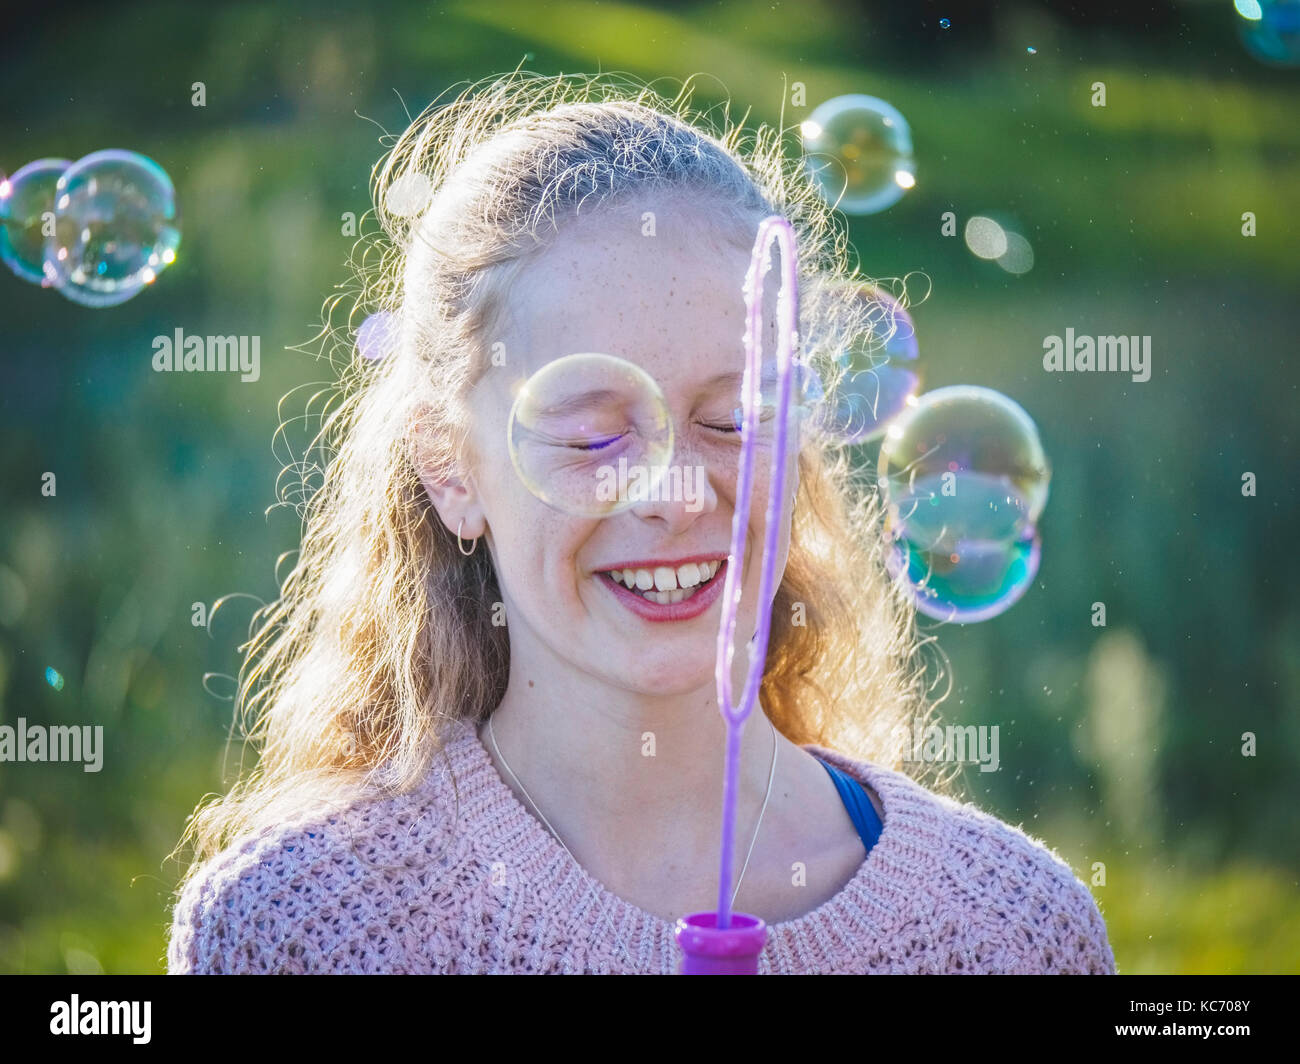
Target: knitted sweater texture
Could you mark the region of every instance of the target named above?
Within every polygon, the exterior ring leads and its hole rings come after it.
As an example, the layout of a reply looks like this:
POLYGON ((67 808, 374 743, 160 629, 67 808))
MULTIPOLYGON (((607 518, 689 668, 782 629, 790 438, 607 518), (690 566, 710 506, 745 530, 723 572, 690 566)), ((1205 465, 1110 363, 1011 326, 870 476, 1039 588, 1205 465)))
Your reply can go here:
MULTIPOLYGON (((209 860, 189 882, 175 906, 167 960, 170 973, 367 973, 674 974, 680 961, 672 924, 611 894, 576 862, 502 781, 472 725, 456 727, 424 783, 399 797, 369 797, 337 810, 270 828, 209 860)), ((936 795, 902 774, 815 745, 806 748, 874 788, 884 806, 883 833, 847 886, 810 913, 770 926, 760 974, 983 973, 1115 973, 1115 963, 1098 906, 1068 866, 1037 840, 975 807, 936 795)))

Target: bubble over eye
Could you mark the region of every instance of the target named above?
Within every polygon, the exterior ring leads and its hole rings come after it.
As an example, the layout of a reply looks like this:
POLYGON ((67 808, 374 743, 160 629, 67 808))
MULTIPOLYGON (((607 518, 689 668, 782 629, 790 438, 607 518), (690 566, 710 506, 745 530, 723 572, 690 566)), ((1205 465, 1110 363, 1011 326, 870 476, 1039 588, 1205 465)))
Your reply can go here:
POLYGON ((46 238, 44 253, 45 276, 68 299, 87 306, 102 307, 121 303, 131 298, 175 260, 180 234, 174 189, 170 178, 156 162, 135 152, 114 149, 92 153, 67 167, 56 184, 53 231, 46 238))
POLYGON ((665 397, 655 380, 639 367, 618 357, 597 353, 572 354, 546 364, 519 386, 509 417, 508 444, 512 462, 521 481, 538 498, 554 508, 576 516, 603 517, 626 510, 638 502, 656 496, 673 453, 673 425, 665 397))
POLYGON ((29 282, 48 286, 52 282, 45 276, 44 265, 45 236, 42 230, 45 222, 54 210, 55 188, 59 178, 70 164, 69 160, 49 158, 28 163, 7 179, 0 181, 0 257, 15 275, 29 282))
POLYGON ((919 611, 936 619, 966 622, 986 619, 1004 611, 1022 595, 1035 576, 1042 548, 1036 525, 1047 500, 1050 468, 1033 421, 1015 401, 987 388, 960 386, 935 390, 919 398, 885 432, 878 463, 879 484, 887 505, 886 532, 892 541, 891 571, 909 588, 919 611))
POLYGON ((900 112, 889 103, 874 97, 856 94, 836 97, 819 105, 801 126, 805 164, 826 201, 848 214, 875 214, 893 205, 916 183, 910 127, 900 112))

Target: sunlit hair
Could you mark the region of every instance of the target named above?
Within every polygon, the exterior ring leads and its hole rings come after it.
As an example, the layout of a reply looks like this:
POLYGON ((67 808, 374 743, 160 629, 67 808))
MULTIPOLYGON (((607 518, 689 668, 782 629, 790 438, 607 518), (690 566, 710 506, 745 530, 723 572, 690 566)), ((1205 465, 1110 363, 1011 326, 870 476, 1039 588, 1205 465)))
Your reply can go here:
MULTIPOLYGON (((671 99, 621 76, 540 76, 517 71, 429 108, 396 141, 372 177, 378 231, 357 246, 357 286, 329 304, 321 337, 338 374, 310 454, 290 465, 283 494, 297 502, 303 522, 300 551, 277 600, 258 613, 238 681, 235 718, 260 758, 226 795, 199 806, 182 841, 200 862, 248 833, 370 794, 412 789, 431 769, 449 721, 486 719, 503 697, 509 669, 509 628, 492 624, 492 606, 502 598, 488 550, 465 557, 432 507, 421 480, 449 477, 467 453, 467 393, 491 363, 488 339, 516 271, 577 211, 622 204, 643 193, 680 194, 750 241, 762 217, 779 213, 795 226, 800 257, 803 352, 822 370, 830 396, 835 384, 831 354, 853 343, 883 343, 879 322, 865 316, 844 230, 812 184, 782 130, 692 109, 690 82, 671 99), (394 314, 396 347, 377 363, 356 358, 352 331, 362 315, 379 309, 394 314), (412 214, 409 193, 426 182, 432 198, 412 214), (341 306, 349 321, 332 322, 341 306)), ((775 600, 760 705, 793 743, 817 743, 887 766, 907 769, 899 737, 932 711, 912 607, 884 573, 879 496, 849 454, 808 433, 803 449, 787 566, 775 600)))

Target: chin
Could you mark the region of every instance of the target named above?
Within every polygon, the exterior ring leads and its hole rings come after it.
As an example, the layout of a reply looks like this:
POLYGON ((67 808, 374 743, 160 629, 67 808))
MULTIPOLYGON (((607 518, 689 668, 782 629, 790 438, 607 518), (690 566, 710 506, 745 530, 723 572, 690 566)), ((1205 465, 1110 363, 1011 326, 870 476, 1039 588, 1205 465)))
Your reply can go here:
POLYGON ((657 654, 648 658, 644 653, 632 655, 624 667, 616 670, 614 679, 618 685, 641 694, 657 696, 685 696, 706 687, 712 693, 716 685, 714 648, 711 644, 706 658, 696 657, 685 663, 680 656, 669 653, 657 654))

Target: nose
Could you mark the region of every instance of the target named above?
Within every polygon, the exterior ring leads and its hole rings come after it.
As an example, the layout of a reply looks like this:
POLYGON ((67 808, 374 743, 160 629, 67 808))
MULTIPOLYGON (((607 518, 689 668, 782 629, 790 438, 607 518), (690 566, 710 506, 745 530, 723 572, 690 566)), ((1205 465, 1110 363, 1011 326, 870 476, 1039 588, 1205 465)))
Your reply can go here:
POLYGON ((679 444, 676 448, 669 464, 658 469, 647 498, 640 500, 631 507, 631 512, 641 520, 662 522, 667 532, 674 535, 686 531, 701 515, 714 512, 718 505, 718 495, 713 485, 707 465, 693 452, 679 444))

